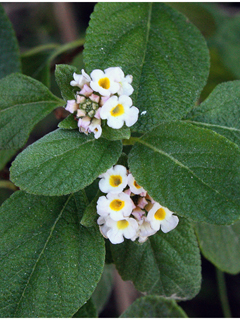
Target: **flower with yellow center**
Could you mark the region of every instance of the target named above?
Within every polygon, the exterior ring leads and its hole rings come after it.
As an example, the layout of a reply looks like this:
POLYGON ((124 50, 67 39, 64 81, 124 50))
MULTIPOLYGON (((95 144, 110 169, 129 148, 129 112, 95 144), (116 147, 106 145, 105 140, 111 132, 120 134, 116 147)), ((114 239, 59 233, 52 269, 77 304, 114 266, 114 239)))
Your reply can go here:
POLYGON ((97 204, 97 213, 101 216, 105 217, 110 216, 110 218, 116 221, 124 219, 130 215, 132 211, 134 205, 129 195, 126 194, 122 192, 118 194, 113 193, 109 193, 105 196, 102 196, 98 199, 97 204))
POLYGON ((101 121, 100 119, 93 118, 93 121, 92 119, 90 126, 89 124, 88 130, 91 134, 92 131, 94 134, 95 139, 98 139, 101 135, 102 134, 101 121))
POLYGON ((145 192, 145 190, 139 185, 138 184, 131 173, 128 176, 128 184, 132 193, 137 194, 142 194, 140 193, 145 192))
POLYGON ((120 86, 119 90, 117 92, 118 95, 125 95, 130 96, 133 92, 134 90, 132 86, 131 85, 133 78, 131 75, 124 76, 124 73, 120 67, 111 67, 104 70, 105 74, 111 76, 120 86))
POLYGON ((106 217, 108 218, 105 218, 105 225, 104 223, 101 227, 100 225, 100 230, 102 229, 105 234, 107 238, 109 238, 110 242, 114 244, 118 244, 123 242, 124 238, 129 239, 135 237, 138 228, 138 224, 136 220, 132 218, 128 218, 128 217, 121 220, 116 221, 110 218, 111 217, 106 217))
POLYGON ((176 227, 179 221, 178 217, 172 214, 174 213, 165 207, 161 206, 157 201, 149 211, 146 219, 150 224, 152 229, 156 231, 158 231, 161 227, 161 230, 165 233, 169 232, 170 231, 176 227))
POLYGON ((93 90, 94 91, 99 93, 103 96, 109 96, 112 94, 114 94, 119 90, 120 86, 113 78, 111 75, 106 75, 103 71, 99 69, 96 69, 92 71, 91 75, 92 81, 90 82, 90 86, 93 90))
POLYGON ((118 193, 123 191, 127 184, 127 170, 124 166, 120 165, 116 165, 111 168, 107 170, 107 172, 98 177, 102 179, 99 182, 99 187, 102 192, 107 193, 111 192, 112 193, 118 193))
POLYGON ((102 107, 100 113, 100 117, 103 119, 107 119, 107 125, 115 129, 119 129, 123 126, 125 121, 127 127, 129 127, 135 124, 138 119, 139 109, 133 106, 132 105, 132 100, 129 96, 123 95, 122 95, 118 98, 117 96, 113 96, 108 99, 102 107))

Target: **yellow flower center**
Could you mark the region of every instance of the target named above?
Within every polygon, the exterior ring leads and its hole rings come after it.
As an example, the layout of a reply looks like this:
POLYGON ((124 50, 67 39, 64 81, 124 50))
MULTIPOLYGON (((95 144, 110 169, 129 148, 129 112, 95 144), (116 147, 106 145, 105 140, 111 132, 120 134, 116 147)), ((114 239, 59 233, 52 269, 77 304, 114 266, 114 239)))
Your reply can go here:
POLYGON ((156 220, 164 220, 164 219, 166 215, 166 211, 162 208, 159 209, 155 212, 154 217, 156 220))
POLYGON ((134 186, 138 189, 142 188, 140 187, 142 186, 138 185, 136 181, 134 179, 134 186))
POLYGON ((128 227, 129 223, 127 220, 121 220, 117 222, 117 228, 121 230, 122 230, 128 227))
POLYGON ((122 182, 122 177, 119 175, 111 175, 109 180, 109 184, 113 187, 115 187, 119 186, 122 182))
POLYGON ((105 89, 109 89, 110 87, 110 80, 106 77, 104 78, 99 79, 98 83, 99 85, 100 86, 105 89))
POLYGON ((115 211, 119 211, 124 207, 125 203, 125 202, 119 199, 113 199, 115 200, 111 201, 110 206, 111 209, 115 211))
POLYGON ((123 114, 124 114, 124 108, 122 104, 118 104, 118 105, 113 108, 112 108, 110 112, 113 117, 119 116, 123 114))

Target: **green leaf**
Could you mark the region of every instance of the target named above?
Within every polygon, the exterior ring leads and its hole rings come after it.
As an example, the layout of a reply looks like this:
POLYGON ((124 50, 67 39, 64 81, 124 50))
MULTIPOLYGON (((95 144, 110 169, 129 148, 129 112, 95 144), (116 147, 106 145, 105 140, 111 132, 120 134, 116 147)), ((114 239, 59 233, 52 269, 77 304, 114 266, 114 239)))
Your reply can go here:
POLYGON ((209 64, 208 50, 204 39, 200 32, 181 14, 163 3, 129 3, 125 2, 119 3, 101 3, 96 4, 87 32, 84 54, 84 59, 88 73, 95 69, 103 69, 118 66, 122 68, 125 74, 133 74, 133 84, 134 92, 132 96, 134 105, 140 109, 139 120, 134 126, 134 130, 146 131, 157 125, 161 120, 180 119, 189 112, 199 96, 201 91, 205 84, 208 76, 209 64))
POLYGON ((4 150, 0 150, 0 170, 2 170, 5 166, 17 152, 19 150, 17 149, 8 149, 4 150))
POLYGON ((78 123, 75 118, 73 114, 71 114, 68 116, 58 124, 58 127, 62 129, 67 129, 71 130, 79 128, 78 127, 78 123))
POLYGON ((73 79, 73 74, 74 72, 79 74, 80 73, 76 67, 68 65, 60 64, 58 65, 56 65, 55 74, 56 80, 59 87, 61 91, 62 96, 64 100, 71 100, 75 99, 75 92, 77 87, 74 87, 70 85, 70 83, 73 79))
POLYGON ((31 78, 21 74, 12 74, 0 80, 0 149, 14 149, 21 148, 25 143, 30 133, 34 126, 55 108, 63 105, 63 101, 58 98, 54 95, 43 85, 39 82, 31 78))
MULTIPOLYGON (((204 6, 205 3, 190 2, 169 2, 168 5, 179 11, 188 17, 193 24, 200 30, 205 37, 205 38, 210 36, 213 35, 216 30, 216 27, 214 18, 210 11, 209 12, 208 7, 204 6)), ((215 7, 215 11, 219 9, 215 7)))
POLYGON ((129 139, 131 135, 131 133, 130 128, 125 127, 125 126, 119 129, 114 129, 106 125, 102 127, 102 133, 101 137, 110 140, 116 140, 129 139))
POLYGON ((84 212, 83 216, 80 222, 82 225, 86 227, 90 227, 96 225, 98 216, 96 208, 97 204, 97 202, 100 196, 104 194, 99 190, 98 191, 94 198, 91 202, 86 208, 84 212))
POLYGON ((240 15, 236 15, 235 17, 224 19, 219 27, 216 36, 212 40, 212 45, 215 45, 224 63, 234 75, 238 78, 240 77, 240 67, 239 63, 240 47, 239 41, 240 31, 240 15))
POLYGON ((221 270, 232 274, 236 274, 240 272, 240 258, 239 254, 240 250, 240 221, 238 221, 234 224, 229 226, 216 226, 205 223, 199 223, 195 224, 196 232, 198 238, 201 251, 204 256, 208 260, 221 270))
POLYGON ((13 29, 11 23, 8 18, 3 9, 2 5, 0 5, 0 41, 1 45, 0 56, 0 78, 2 78, 12 73, 17 72, 21 72, 20 58, 18 45, 14 30, 13 29))
POLYGON ((215 133, 211 130, 204 129, 181 121, 172 121, 163 123, 141 138, 134 138, 137 142, 133 147, 129 157, 129 162, 130 170, 137 181, 144 189, 148 191, 155 201, 175 212, 199 222, 206 222, 214 224, 230 224, 238 219, 240 215, 240 197, 239 193, 240 187, 240 151, 238 147, 224 137, 215 133))
POLYGON ((187 117, 191 120, 190 122, 197 125, 208 128, 224 136, 240 146, 240 80, 235 80, 237 81, 233 81, 220 84, 216 87, 207 99, 199 106, 194 109, 187 117))
POLYGON ((140 291, 163 296, 169 298, 184 300, 193 298, 199 291, 201 283, 201 276, 200 255, 195 234, 191 225, 186 219, 180 218, 179 225, 173 230, 165 234, 160 231, 150 237, 145 243, 141 244, 129 240, 117 245, 111 245, 112 254, 117 269, 123 280, 132 280, 136 288, 140 291))
MULTIPOLYGON (((76 205, 76 198, 84 199, 82 192, 73 195, 62 197, 42 197, 30 195, 18 190, 0 207, 0 252, 1 256, 0 260, 1 270, 0 281, 1 285, 0 298, 1 317, 8 317, 60 318, 71 317, 89 299, 97 284, 103 271, 105 251, 102 236, 93 228, 87 229, 80 225, 76 205)), ((86 205, 82 201, 82 211, 86 205)))
POLYGON ((72 51, 78 47, 81 47, 85 41, 82 39, 77 40, 63 45, 53 44, 41 45, 30 50, 21 55, 22 64, 23 68, 23 73, 36 79, 40 81, 48 87, 50 86, 50 69, 53 62, 59 55, 72 51))
POLYGON ((97 312, 96 308, 92 300, 93 299, 89 299, 86 304, 85 304, 78 310, 76 314, 74 314, 73 318, 97 318, 98 315, 97 312))
POLYGON ((186 318, 187 316, 180 306, 179 307, 175 301, 152 295, 149 296, 141 297, 134 302, 119 318, 186 318))
POLYGON ((105 265, 101 278, 91 298, 95 305, 96 305, 98 313, 100 313, 103 309, 107 302, 110 296, 113 286, 114 282, 113 275, 113 265, 105 265))
POLYGON ((110 141, 103 139, 94 139, 93 135, 86 135, 74 130, 69 130, 59 129, 41 138, 35 143, 31 145, 18 155, 11 167, 11 180, 22 189, 30 193, 50 196, 68 194, 82 189, 89 185, 101 174, 107 171, 110 167, 116 163, 122 152, 122 145, 120 141, 110 141))

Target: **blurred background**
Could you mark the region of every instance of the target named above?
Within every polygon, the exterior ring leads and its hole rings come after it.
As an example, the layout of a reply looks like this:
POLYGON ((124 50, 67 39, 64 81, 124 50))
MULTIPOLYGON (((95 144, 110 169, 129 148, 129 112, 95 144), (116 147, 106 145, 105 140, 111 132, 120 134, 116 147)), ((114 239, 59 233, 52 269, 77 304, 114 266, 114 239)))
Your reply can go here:
MULTIPOLYGON (((38 79, 51 88, 52 93, 60 96, 59 90, 54 79, 54 66, 59 63, 70 64, 80 69, 84 68, 82 53, 85 34, 91 14, 96 3, 92 2, 69 3, 65 2, 45 3, 26 2, 20 3, 4 2, 2 4, 12 24, 16 34, 22 56, 23 73, 38 79)), ((240 79, 240 3, 193 3, 168 3, 173 7, 185 14, 193 24, 197 26, 207 41, 210 50, 211 66, 208 82, 201 96, 200 101, 204 100, 217 84, 226 81, 240 79)), ((98 309, 101 317, 118 317, 141 293, 137 292, 131 283, 122 281, 115 269, 109 264, 106 269, 100 284, 95 293, 95 299, 102 297, 102 302, 98 309)), ((218 292, 218 286, 215 267, 202 256, 202 269, 203 273, 202 288, 200 292, 193 300, 179 303, 189 317, 211 318, 224 316, 222 310, 218 292)), ((57 128, 57 123, 67 115, 63 108, 58 108, 36 126, 29 139, 27 146, 47 133, 57 128)), ((233 317, 240 317, 240 276, 225 274, 228 296, 233 317)), ((0 172, 0 178, 7 179, 9 165, 0 172)))

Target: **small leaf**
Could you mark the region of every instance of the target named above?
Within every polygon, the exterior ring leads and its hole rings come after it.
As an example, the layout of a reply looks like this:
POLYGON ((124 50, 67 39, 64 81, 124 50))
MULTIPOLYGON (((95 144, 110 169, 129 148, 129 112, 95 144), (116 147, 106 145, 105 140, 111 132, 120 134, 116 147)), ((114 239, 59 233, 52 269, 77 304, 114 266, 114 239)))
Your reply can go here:
POLYGON ((201 251, 204 256, 208 260, 221 270, 232 274, 236 274, 240 272, 240 258, 239 254, 240 250, 240 221, 237 221, 235 224, 227 226, 216 226, 205 223, 196 223, 195 227, 201 251))
POLYGON ((101 137, 110 140, 116 140, 129 139, 131 135, 131 133, 130 128, 124 127, 123 127, 119 129, 114 129, 106 125, 102 127, 102 133, 101 137))
POLYGON ((96 139, 91 135, 86 135, 77 131, 73 130, 58 129, 42 138, 35 143, 31 145, 18 155, 11 167, 11 178, 13 182, 23 190, 25 190, 30 193, 42 195, 62 195, 72 193, 82 189, 89 185, 101 174, 107 171, 110 167, 116 163, 122 152, 122 145, 120 141, 110 141, 103 139, 96 139))
POLYGON ((181 121, 163 123, 141 138, 135 138, 137 142, 133 147, 129 156, 129 162, 130 170, 137 181, 144 189, 148 191, 155 201, 175 212, 199 222, 206 222, 214 224, 230 224, 238 219, 240 215, 240 174, 239 170, 240 166, 240 151, 238 147, 224 137, 215 133, 211 130, 203 129, 181 121))
POLYGON ((113 286, 114 282, 113 275, 113 265, 105 265, 101 278, 91 298, 95 305, 96 305, 98 313, 100 313, 103 309, 107 302, 110 296, 113 286))
POLYGON ((31 78, 21 74, 12 74, 0 80, 0 149, 17 149, 22 147, 26 142, 31 131, 37 123, 41 120, 53 110, 59 106, 63 106, 64 102, 51 93, 43 84, 31 78))
POLYGON ((199 106, 194 109, 188 116, 191 123, 210 129, 224 136, 235 143, 240 147, 240 81, 236 80, 220 84, 216 87, 207 99, 199 106))
POLYGON ((0 56, 0 78, 3 78, 8 75, 15 72, 21 72, 20 55, 16 36, 10 21, 5 13, 3 8, 1 4, 0 7, 0 41, 1 45, 0 56))
POLYGON ((207 80, 209 68, 209 59, 207 46, 203 37, 196 27, 191 24, 186 17, 163 3, 130 3, 126 2, 116 3, 105 3, 101 2, 96 5, 89 24, 84 51, 84 59, 88 73, 95 69, 104 69, 110 67, 121 67, 125 74, 134 75, 132 84, 134 91, 131 97, 135 106, 140 109, 138 122, 132 128, 136 130, 147 131, 161 122, 159 121, 180 119, 189 112, 198 98, 207 80), (106 20, 106 12, 108 17, 106 20))
POLYGON ((77 313, 73 315, 73 318, 97 318, 98 315, 97 312, 96 308, 92 300, 93 299, 89 299, 77 312, 77 313))
POLYGON ((71 114, 68 116, 58 124, 58 127, 62 129, 66 129, 71 130, 78 129, 78 123, 73 114, 71 114))
POLYGON ((96 210, 97 202, 100 196, 104 194, 99 190, 98 191, 96 195, 89 205, 87 206, 85 210, 82 218, 80 222, 83 226, 88 227, 89 227, 93 226, 97 224, 97 218, 99 217, 96 210))
POLYGON ((175 301, 152 295, 142 297, 136 300, 119 318, 186 318, 187 316, 181 307, 179 307, 175 301))
POLYGON ((77 88, 79 92, 79 87, 74 87, 70 85, 70 83, 73 79, 73 74, 74 72, 79 74, 80 73, 76 67, 68 65, 60 64, 56 65, 55 74, 56 80, 59 87, 61 91, 62 96, 64 100, 71 100, 75 99, 75 93, 77 90, 77 88))
POLYGON ((145 292, 152 294, 160 295, 164 297, 182 300, 191 299, 199 292, 201 283, 201 278, 200 255, 195 234, 191 225, 186 219, 180 218, 179 225, 173 230, 165 234, 161 231, 150 237, 145 243, 141 244, 126 239, 122 244, 116 245, 111 245, 112 255, 118 271, 124 280, 131 280, 139 291, 145 292))
MULTIPOLYGON (((75 201, 78 197, 82 198, 81 192, 73 195, 61 197, 42 197, 30 195, 18 190, 0 208, 0 261, 1 269, 0 280, 1 286, 0 299, 1 317, 66 318, 71 317, 89 299, 97 284, 103 271, 105 251, 103 238, 95 228, 86 228, 80 225, 75 201)), ((85 205, 82 201, 82 211, 85 205)))

